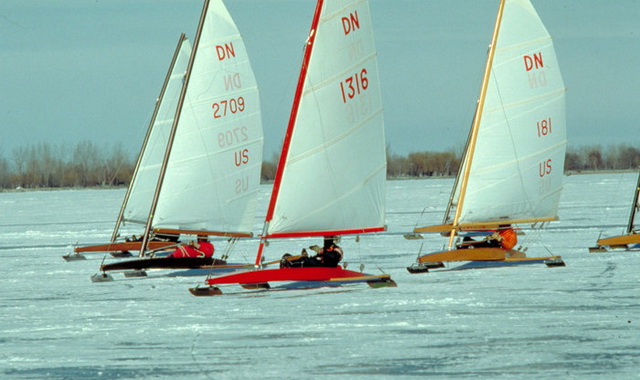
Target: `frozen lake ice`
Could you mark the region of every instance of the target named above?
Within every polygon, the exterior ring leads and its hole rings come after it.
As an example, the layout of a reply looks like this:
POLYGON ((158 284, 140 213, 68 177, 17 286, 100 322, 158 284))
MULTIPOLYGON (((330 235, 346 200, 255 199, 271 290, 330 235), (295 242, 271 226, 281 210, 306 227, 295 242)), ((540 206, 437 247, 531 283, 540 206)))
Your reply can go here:
MULTIPOLYGON (((414 262, 419 250, 430 252, 442 248, 446 240, 438 235, 425 235, 423 240, 404 240, 400 234, 418 226, 440 223, 453 179, 387 181, 387 221, 389 234, 346 238, 341 243, 351 270, 364 263, 367 273, 389 272, 399 287, 372 289, 364 285, 321 289, 241 293, 212 297, 192 297, 186 289, 204 281, 201 277, 124 279, 121 275, 112 283, 90 283, 89 276, 97 271, 103 256, 91 256, 87 261, 65 262, 61 258, 73 243, 86 244, 108 241, 125 189, 45 191, 0 193, 0 276, 3 289, 0 298, 0 378, 17 379, 135 378, 184 379, 229 378, 369 378, 412 377, 465 378, 637 378, 640 371, 640 270, 640 252, 588 253, 599 236, 620 234, 627 220, 637 173, 612 173, 566 176, 559 219, 542 232, 525 235, 530 255, 560 254, 568 266, 561 268, 534 266, 418 274, 409 274, 404 268, 414 262)), ((266 251, 267 259, 278 259, 285 250, 296 251, 315 240, 273 242, 266 251)), ((231 259, 251 263, 257 244, 253 241, 240 244, 231 259)), ((270 188, 263 185, 255 232, 260 230, 270 188)), ((215 245, 221 251, 224 242, 215 245)))

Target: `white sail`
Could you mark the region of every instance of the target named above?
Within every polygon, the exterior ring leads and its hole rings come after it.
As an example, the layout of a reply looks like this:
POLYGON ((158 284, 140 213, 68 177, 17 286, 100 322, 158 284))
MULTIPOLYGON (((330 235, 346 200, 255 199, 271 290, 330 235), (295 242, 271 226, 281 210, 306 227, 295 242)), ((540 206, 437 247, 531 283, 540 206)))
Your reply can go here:
POLYGON ((171 72, 154 122, 152 126, 146 146, 142 148, 140 163, 137 173, 131 185, 131 190, 124 213, 124 221, 145 224, 147 220, 167 144, 170 131, 173 123, 184 78, 191 52, 191 47, 189 41, 184 39, 179 50, 175 63, 171 72))
POLYGON ((153 223, 154 228, 172 228, 186 230, 197 230, 250 233, 252 228, 256 205, 262 159, 263 137, 258 89, 242 38, 222 1, 213 1, 208 7, 198 45, 194 47, 195 57, 169 160, 153 223))
POLYGON ((278 234, 333 231, 347 231, 355 229, 380 228, 384 226, 384 211, 386 164, 383 115, 375 45, 368 2, 364 0, 324 0, 316 29, 312 30, 308 41, 314 41, 309 61, 303 63, 304 85, 299 99, 294 100, 294 112, 298 100, 297 116, 291 129, 290 144, 281 173, 279 191, 273 205, 273 216, 268 225, 267 235, 278 234))
MULTIPOLYGON (((458 224, 489 221, 512 220, 551 219, 556 218, 562 183, 566 142, 565 91, 551 38, 534 9, 528 0, 506 0, 483 108, 465 196, 458 224)), ((458 200, 461 180, 452 199, 458 200)), ((453 221, 453 212, 445 217, 445 223, 453 221)), ((460 173, 464 173, 464 166, 468 164, 470 157, 466 157, 460 173)))

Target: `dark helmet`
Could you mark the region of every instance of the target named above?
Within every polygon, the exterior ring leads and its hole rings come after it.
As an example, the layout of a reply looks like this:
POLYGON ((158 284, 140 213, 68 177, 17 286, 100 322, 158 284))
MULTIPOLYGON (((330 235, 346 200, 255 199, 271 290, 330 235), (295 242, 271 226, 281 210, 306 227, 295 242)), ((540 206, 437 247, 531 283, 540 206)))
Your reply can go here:
POLYGON ((324 237, 324 244, 323 248, 326 249, 331 247, 335 245, 334 239, 336 238, 333 236, 326 236, 328 237, 324 237))

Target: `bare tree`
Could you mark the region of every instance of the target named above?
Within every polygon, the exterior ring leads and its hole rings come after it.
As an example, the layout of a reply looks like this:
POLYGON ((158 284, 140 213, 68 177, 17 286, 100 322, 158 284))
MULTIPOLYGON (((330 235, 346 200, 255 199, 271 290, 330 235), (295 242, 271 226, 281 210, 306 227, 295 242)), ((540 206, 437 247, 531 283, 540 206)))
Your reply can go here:
POLYGON ((10 178, 11 178, 11 174, 8 160, 2 156, 0 154, 0 189, 3 188, 7 188, 11 187, 10 178))
POLYGON ((77 144, 72 159, 72 165, 77 174, 77 182, 74 186, 94 186, 102 183, 101 173, 99 171, 100 162, 102 157, 96 145, 89 141, 84 141, 77 144))

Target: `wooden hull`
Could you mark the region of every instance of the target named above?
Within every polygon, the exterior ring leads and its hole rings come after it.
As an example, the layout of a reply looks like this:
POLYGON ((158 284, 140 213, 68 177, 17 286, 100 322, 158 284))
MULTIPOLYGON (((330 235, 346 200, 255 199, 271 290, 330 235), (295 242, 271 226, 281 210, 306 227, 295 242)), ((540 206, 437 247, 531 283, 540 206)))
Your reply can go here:
POLYGON ((472 261, 450 269, 453 270, 479 269, 486 268, 494 268, 516 266, 539 264, 544 264, 549 267, 560 266, 565 266, 564 263, 559 256, 550 256, 546 257, 518 258, 512 258, 499 261, 472 261))
POLYGON ((489 247, 476 248, 458 249, 454 250, 438 252, 425 255, 418 258, 417 263, 407 268, 410 273, 420 273, 441 270, 456 270, 489 268, 535 264, 544 264, 549 267, 560 266, 566 266, 560 256, 534 257, 528 258, 525 254, 520 251, 489 247), (449 266, 444 264, 449 262, 449 266))
POLYGON ((606 247, 615 248, 628 249, 630 245, 640 244, 640 234, 630 234, 624 235, 611 237, 597 240, 597 247, 606 247))
MULTIPOLYGON (((270 289, 270 282, 293 282, 285 288, 292 289, 298 289, 325 286, 337 286, 348 283, 357 283, 364 282, 373 287, 397 286, 388 274, 376 275, 371 275, 343 269, 340 266, 336 267, 319 267, 297 268, 262 269, 232 274, 209 279, 205 282, 210 285, 217 285, 236 284, 240 285, 246 289, 270 289)), ((215 292, 217 295, 222 293, 215 292)))
POLYGON ((499 248, 487 247, 483 247, 481 248, 474 248, 458 249, 433 253, 422 256, 418 258, 418 262, 438 262, 461 261, 501 261, 513 257, 525 257, 524 253, 513 250, 507 250, 499 248))
MULTIPOLYGON (((130 242, 122 242, 105 244, 81 247, 74 248, 74 252, 78 253, 87 252, 101 252, 124 251, 139 251, 141 247, 142 243, 141 241, 134 241, 130 242)), ((171 247, 176 245, 176 242, 155 241, 151 241, 148 245, 148 250, 157 250, 171 247)))
POLYGON ((115 263, 103 265, 101 267, 101 271, 128 270, 157 269, 195 269, 216 266, 225 266, 227 261, 211 258, 185 258, 163 257, 161 258, 151 258, 132 260, 123 261, 115 263))

